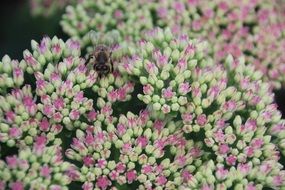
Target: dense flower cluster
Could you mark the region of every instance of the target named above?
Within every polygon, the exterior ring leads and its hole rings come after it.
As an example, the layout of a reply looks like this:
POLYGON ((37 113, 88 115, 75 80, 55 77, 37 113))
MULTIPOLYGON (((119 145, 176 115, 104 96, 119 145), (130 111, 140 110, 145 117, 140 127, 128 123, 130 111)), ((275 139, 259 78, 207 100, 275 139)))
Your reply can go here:
POLYGON ((284 172, 281 165, 276 162, 280 157, 280 151, 284 153, 284 134, 285 126, 277 107, 273 102, 273 95, 270 89, 270 85, 261 81, 262 73, 254 71, 253 66, 245 66, 243 58, 236 60, 229 56, 225 62, 226 68, 221 65, 206 64, 201 54, 203 47, 200 43, 189 42, 185 36, 175 38, 166 30, 155 29, 146 36, 146 41, 139 42, 137 53, 119 66, 121 71, 137 77, 143 87, 143 93, 137 96, 159 115, 172 115, 178 122, 181 117, 181 124, 176 124, 176 128, 181 129, 186 139, 197 139, 202 140, 203 144, 202 150, 204 155, 210 154, 206 160, 201 159, 203 164, 200 169, 204 172, 205 168, 213 167, 210 173, 202 174, 191 171, 197 181, 202 179, 205 174, 209 180, 196 186, 186 186, 198 189, 207 184, 224 189, 232 187, 234 181, 241 181, 246 178, 246 183, 235 184, 235 189, 254 188, 260 189, 263 185, 278 188, 284 184, 284 172), (279 168, 277 172, 273 172, 273 168, 279 168), (259 171, 265 175, 260 174, 255 176, 259 171), (263 169, 270 168, 270 172, 263 169), (277 163, 272 166, 268 163, 277 163), (209 164, 214 166, 205 166, 209 164))
POLYGON ((23 61, 19 63, 17 60, 11 60, 9 56, 7 55, 5 55, 0 62, 0 92, 1 94, 5 94, 7 91, 7 89, 12 87, 17 86, 18 87, 22 85, 24 81, 24 74, 23 70, 25 70, 26 66, 25 62, 23 62, 23 61))
POLYGON ((187 2, 185 1, 174 3, 170 1, 161 0, 156 9, 159 18, 158 25, 171 27, 174 32, 188 31, 190 29, 190 36, 197 37, 201 37, 207 39, 212 45, 212 51, 216 60, 221 60, 226 54, 230 53, 235 56, 241 56, 244 52, 247 61, 263 72, 276 87, 280 87, 280 82, 284 82, 284 64, 285 58, 283 53, 285 45, 284 34, 285 23, 282 19, 278 7, 277 1, 234 1, 230 3, 222 0, 217 0, 209 2, 204 0, 200 1, 193 0, 187 2))
POLYGON ((62 156, 61 150, 60 146, 52 146, 46 147, 42 139, 39 139, 37 144, 32 149, 27 147, 19 152, 19 155, 7 156, 5 162, 1 160, 0 163, 0 189, 3 190, 10 189, 14 190, 35 189, 41 189, 60 190, 69 189, 65 186, 70 183, 72 179, 76 177, 77 174, 73 165, 67 162, 63 161, 62 156))
MULTIPOLYGON (((65 43, 61 40, 58 40, 56 37, 52 40, 46 37, 38 44, 32 40, 33 54, 28 51, 24 51, 24 59, 20 63, 15 60, 11 60, 7 55, 2 59, 1 78, 1 93, 0 98, 1 104, 0 113, 1 117, 0 124, 0 141, 5 142, 10 146, 22 144, 31 144, 39 134, 46 134, 49 140, 53 140, 58 133, 62 130, 62 126, 60 122, 64 117, 73 112, 64 105, 64 96, 59 96, 54 92, 62 93, 62 95, 69 90, 68 98, 74 97, 75 92, 65 86, 72 88, 71 81, 66 80, 61 85, 60 74, 58 71, 64 72, 63 67, 68 65, 70 69, 75 65, 72 65, 80 62, 78 56, 80 53, 78 50, 79 46, 77 46, 75 41, 70 40, 65 43), (37 80, 31 81, 27 78, 33 78, 37 80), (55 72, 54 65, 58 66, 55 72), (47 119, 53 117, 52 121, 47 119), (59 61, 60 63, 56 65, 59 61)), ((92 108, 92 102, 88 102, 85 98, 83 111, 87 110, 92 108)), ((77 89, 75 99, 77 107, 81 99, 77 89)), ((66 99, 68 104, 70 99, 66 99)))
MULTIPOLYGON (((98 120, 102 120, 107 119, 112 120, 112 106, 115 106, 116 111, 120 113, 121 109, 117 107, 116 102, 123 102, 129 100, 134 89, 134 83, 133 83, 116 71, 106 77, 99 79, 97 73, 93 70, 92 66, 85 63, 86 59, 80 57, 80 46, 78 41, 72 40, 65 42, 55 36, 52 40, 48 37, 44 37, 40 43, 31 41, 32 51, 24 50, 22 61, 12 60, 8 55, 4 56, 0 65, 0 83, 1 87, 0 96, 0 150, 5 148, 5 143, 9 147, 15 147, 19 149, 18 157, 15 155, 6 157, 7 163, 0 163, 4 173, 0 173, 1 189, 10 188, 14 190, 20 190, 24 188, 41 189, 67 189, 66 185, 70 183, 70 180, 76 177, 75 167, 68 173, 69 179, 62 178, 62 174, 70 164, 66 162, 61 170, 58 165, 62 164, 61 148, 65 143, 58 138, 68 138, 68 132, 61 133, 64 129, 72 130, 79 127, 83 130, 87 128, 88 124, 98 120), (40 170, 41 164, 48 173, 44 176, 37 174, 40 170), (39 157, 31 159, 30 163, 26 163, 25 159, 33 154, 35 154, 39 157), (32 177, 23 178, 26 172, 32 177), (11 167, 8 160, 14 160, 11 167), (44 166, 51 161, 50 166, 44 166), (34 147, 31 151, 30 147, 34 147)), ((120 47, 113 50, 115 57, 119 57, 120 47)))
MULTIPOLYGON (((23 54, 24 59, 20 62, 13 60, 12 62, 8 56, 4 56, 1 67, 1 94, 0 98, 1 102, 1 137, 1 141, 13 145, 16 143, 11 139, 21 139, 24 137, 36 136, 40 132, 34 129, 37 127, 43 132, 51 132, 55 135, 62 130, 62 123, 68 129, 72 129, 78 125, 77 120, 83 115, 90 120, 98 113, 94 109, 97 105, 98 109, 108 110, 112 103, 119 101, 125 101, 129 99, 135 85, 117 72, 105 78, 98 80, 98 74, 91 68, 87 68, 84 58, 80 58, 80 49, 79 42, 73 40, 69 40, 65 43, 54 36, 53 40, 45 36, 40 43, 32 41, 32 54, 29 50, 25 50, 23 54), (97 96, 96 106, 93 106, 93 100, 85 97, 84 90, 89 90, 96 92, 97 96), (32 83, 21 86, 24 82, 24 74, 36 80, 32 81, 26 81, 32 83)), ((55 138, 49 134, 51 138, 55 138)))
POLYGON ((123 40, 130 41, 134 39, 138 40, 142 37, 140 37, 141 31, 152 28, 153 24, 150 10, 148 1, 126 1, 122 0, 118 1, 101 0, 97 1, 89 0, 84 0, 79 3, 73 6, 68 6, 61 22, 62 27, 64 31, 72 37, 76 37, 80 39, 86 35, 90 30, 94 30, 102 32, 107 32, 113 29, 115 29, 119 31, 123 37, 123 40))
POLYGON ((195 143, 191 140, 187 141, 183 136, 180 129, 178 131, 174 122, 164 122, 163 120, 150 118, 150 113, 144 109, 138 116, 129 112, 126 116, 122 115, 116 123, 106 121, 104 125, 99 125, 89 126, 85 132, 81 131, 77 131, 77 136, 71 145, 72 149, 68 149, 66 153, 68 158, 77 160, 82 162, 80 181, 84 182, 83 189, 92 189, 95 187, 101 189, 118 189, 114 187, 127 185, 136 189, 166 188, 175 189, 184 184, 186 185, 190 175, 191 163, 197 163, 201 162, 200 157, 203 155, 200 147, 202 143, 195 143))
POLYGON ((285 82, 285 37, 285 14, 282 0, 231 0, 182 0, 178 1, 166 0, 97 0, 30 0, 33 14, 50 15, 69 4, 61 22, 62 29, 72 38, 65 42, 57 38, 44 37, 39 43, 33 40, 31 44, 31 50, 25 50, 21 61, 11 59, 7 54, 0 62, 0 189, 22 190, 26 189, 55 190, 77 189, 81 186, 84 190, 130 189, 149 190, 195 189, 208 190, 217 189, 221 190, 232 189, 240 190, 285 189, 285 171, 281 159, 285 154, 285 123, 274 101, 273 88, 280 88, 285 82), (105 68, 114 65, 114 71, 101 75, 95 69, 94 62, 104 60, 93 52, 96 45, 104 45, 110 49, 112 63, 106 62, 105 68))
MULTIPOLYGON (((244 58, 235 59, 230 55, 223 64, 215 64, 208 54, 209 50, 206 42, 198 40, 190 40, 187 35, 174 36, 170 29, 163 30, 158 28, 146 31, 143 39, 128 47, 117 44, 111 45, 115 71, 99 78, 98 74, 93 68, 92 63, 86 64, 87 56, 82 58, 79 41, 70 39, 65 42, 55 37, 51 39, 45 36, 40 43, 32 41, 32 51, 24 50, 22 61, 11 60, 7 55, 3 57, 0 68, 0 148, 15 147, 18 153, 12 155, 0 154, 6 160, 0 162, 0 188, 16 190, 29 189, 50 189, 57 190, 70 188, 69 184, 80 184, 84 190, 99 189, 204 189, 243 189, 252 190, 270 187, 276 189, 285 188, 285 172, 280 162, 280 156, 285 154, 285 121, 281 120, 281 115, 273 101, 274 97, 269 84, 262 81, 262 72, 254 70, 254 66, 245 64, 244 58), (145 106, 139 106, 140 100, 145 106), (61 155, 64 150, 66 158, 61 155)), ((86 44, 97 44, 104 39, 111 41, 119 33, 115 31, 104 34, 92 31, 85 39, 86 44)))
POLYGON ((168 27, 176 34, 186 33, 192 38, 207 39, 210 44, 209 48, 214 57, 215 61, 221 61, 229 53, 236 57, 245 55, 246 64, 252 64, 264 74, 264 78, 271 83, 276 88, 280 88, 285 80, 284 76, 285 68, 284 64, 285 60, 284 54, 285 46, 284 34, 285 28, 284 12, 277 0, 258 0, 250 1, 246 0, 241 2, 237 0, 229 2, 222 0, 214 0, 209 2, 208 0, 184 0, 180 1, 164 0, 137 0, 126 1, 122 0, 114 2, 103 0, 99 1, 87 0, 83 0, 82 2, 67 8, 61 23, 64 31, 71 36, 81 38, 91 29, 104 32, 114 29, 119 30, 125 40, 138 39, 145 30, 153 26, 168 27))
POLYGON ((195 74, 199 74, 200 69, 206 68, 214 63, 211 59, 204 56, 206 49, 207 43, 194 40, 189 40, 187 35, 183 35, 177 38, 174 37, 169 29, 164 31, 160 29, 155 29, 147 32, 145 39, 139 42, 137 47, 134 51, 138 52, 131 57, 125 60, 119 67, 120 71, 129 75, 134 75, 138 77, 140 82, 143 86, 143 94, 139 94, 138 98, 146 104, 153 105, 153 109, 157 111, 160 110, 165 114, 166 114, 172 111, 178 111, 180 106, 184 106, 188 103, 187 96, 193 87, 191 83, 196 82, 197 78, 204 78, 200 76, 194 79, 192 78, 195 74))

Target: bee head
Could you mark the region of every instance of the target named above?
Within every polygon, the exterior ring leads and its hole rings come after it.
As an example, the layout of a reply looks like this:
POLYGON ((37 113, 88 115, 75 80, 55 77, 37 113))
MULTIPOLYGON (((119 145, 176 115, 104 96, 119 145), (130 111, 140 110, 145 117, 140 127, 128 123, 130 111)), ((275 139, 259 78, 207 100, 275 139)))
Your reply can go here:
POLYGON ((107 62, 110 56, 111 56, 111 52, 109 48, 110 47, 108 47, 104 45, 99 45, 95 47, 94 54, 95 58, 97 62, 107 62))

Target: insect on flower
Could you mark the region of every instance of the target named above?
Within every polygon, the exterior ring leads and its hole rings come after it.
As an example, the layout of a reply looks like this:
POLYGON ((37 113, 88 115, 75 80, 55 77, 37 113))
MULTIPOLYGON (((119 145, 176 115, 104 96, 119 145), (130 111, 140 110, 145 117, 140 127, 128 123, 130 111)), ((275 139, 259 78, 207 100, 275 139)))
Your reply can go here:
POLYGON ((104 75, 106 75, 111 72, 113 72, 113 62, 111 56, 112 58, 112 52, 111 48, 105 45, 101 44, 95 47, 94 51, 90 53, 85 63, 86 64, 91 64, 96 72, 98 73, 99 78, 100 78, 104 75))

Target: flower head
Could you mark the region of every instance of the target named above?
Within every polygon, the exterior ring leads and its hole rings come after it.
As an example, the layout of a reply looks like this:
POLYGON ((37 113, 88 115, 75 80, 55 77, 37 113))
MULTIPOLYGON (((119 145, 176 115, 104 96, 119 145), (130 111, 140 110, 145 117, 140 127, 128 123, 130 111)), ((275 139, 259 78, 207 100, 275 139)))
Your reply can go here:
MULTIPOLYGON (((108 131, 104 130, 105 126, 98 127, 94 126, 89 126, 87 132, 77 131, 77 138, 73 140, 72 149, 67 150, 66 155, 71 159, 75 159, 79 161, 83 160, 85 164, 86 158, 93 161, 81 166, 87 169, 85 173, 81 173, 81 178, 85 184, 92 182, 97 187, 101 189, 112 188, 115 183, 124 184, 132 184, 137 182, 142 186, 147 187, 147 181, 150 181, 157 186, 164 187, 174 183, 170 177, 172 175, 180 176, 180 171, 184 170, 187 171, 186 166, 191 163, 195 155, 190 153, 194 149, 200 150, 199 145, 191 144, 191 140, 187 143, 181 131, 177 131, 173 128, 175 123, 171 122, 162 129, 154 127, 160 121, 151 119, 150 112, 146 110, 137 115, 128 112, 127 115, 121 115, 118 121, 110 126, 108 131), (92 141, 86 140, 91 138, 92 141), (166 152, 170 149, 173 151, 166 152), (115 156, 118 155, 119 159, 115 156), (126 130, 121 129, 126 128, 126 130)), ((200 159, 201 154, 194 159, 200 159)), ((174 185, 177 187, 181 183, 174 185)))
POLYGON ((94 30, 102 32, 107 32, 113 29, 118 30, 122 35, 124 40, 130 41, 134 39, 140 39, 139 35, 141 30, 147 29, 151 28, 153 24, 151 18, 151 11, 149 10, 148 3, 144 3, 144 1, 139 1, 130 3, 126 1, 110 2, 103 0, 96 2, 89 0, 84 0, 79 3, 72 6, 68 6, 61 22, 61 26, 65 32, 72 36, 79 37, 84 37, 90 30, 94 30))
MULTIPOLYGON (((119 1, 110 5, 110 1, 102 0, 96 3, 91 0, 83 0, 82 2, 68 7, 61 23, 63 30, 71 36, 85 38, 90 29, 103 32, 107 32, 111 29, 117 29, 124 38, 120 39, 134 42, 140 38, 145 31, 155 27, 170 28, 173 33, 179 35, 187 33, 191 38, 195 38, 209 41, 210 46, 208 47, 207 51, 212 54, 215 61, 223 62, 225 57, 230 54, 237 58, 241 56, 245 56, 246 64, 254 65, 255 68, 264 74, 264 79, 271 83, 272 87, 279 88, 284 84, 283 72, 285 68, 284 63, 284 34, 285 22, 282 16, 284 12, 278 0, 269 0, 241 1, 236 0, 229 2, 222 0, 214 0, 209 3, 207 0, 183 0, 176 2, 169 0, 154 0, 140 1, 132 0, 127 2, 119 1)), ((180 63, 183 65, 183 58, 180 63)))
MULTIPOLYGON (((0 131, 1 151, 4 143, 17 149, 12 155, 0 155, 5 159, 0 162, 0 187, 15 189, 66 189, 71 182, 81 183, 83 189, 116 189, 118 185, 128 189, 230 189, 255 189, 270 188, 281 189, 285 187, 284 172, 280 159, 285 150, 284 141, 284 123, 275 103, 271 85, 262 80, 262 72, 254 70, 254 66, 245 64, 244 58, 234 59, 231 55, 224 59, 223 64, 214 64, 208 53, 206 43, 200 40, 190 40, 187 35, 175 35, 168 29, 164 30, 157 28, 145 33, 144 38, 127 48, 119 43, 112 46, 115 71, 99 77, 97 71, 81 55, 81 43, 73 38, 65 42, 55 37, 51 39, 46 36, 41 43, 32 42, 32 52, 26 50, 20 67, 25 77, 21 83, 4 84, 0 92, 0 131), (66 158, 60 153, 65 152, 66 158)), ((0 69, 1 76, 15 80, 11 74, 12 62, 6 56, 0 69)), ((181 10, 187 9, 184 5, 173 3, 174 9, 181 10)), ((89 39, 97 40, 102 33, 92 33, 89 39)), ((221 4, 223 10, 228 6, 221 4)), ((233 20, 238 15, 232 14, 233 20)), ((120 18, 120 12, 115 14, 120 18)), ((188 1, 193 4, 198 2, 188 1)))
POLYGON ((35 149, 31 149, 27 147, 19 152, 18 156, 15 155, 6 157, 6 162, 1 161, 0 166, 1 169, 0 174, 1 187, 0 188, 4 189, 9 188, 13 190, 22 190, 28 188, 41 188, 46 189, 50 187, 56 188, 56 185, 59 189, 66 188, 72 179, 71 174, 75 172, 75 168, 69 163, 62 160, 61 149, 59 146, 43 146, 40 154, 37 153, 35 149), (45 183, 41 183, 44 178, 45 183))

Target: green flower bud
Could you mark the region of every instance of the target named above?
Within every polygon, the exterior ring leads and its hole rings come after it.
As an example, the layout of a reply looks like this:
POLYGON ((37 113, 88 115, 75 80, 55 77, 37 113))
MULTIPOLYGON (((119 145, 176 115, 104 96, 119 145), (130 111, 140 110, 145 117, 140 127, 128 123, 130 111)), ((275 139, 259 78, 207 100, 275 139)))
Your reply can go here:
POLYGON ((156 87, 159 89, 162 89, 164 86, 164 82, 162 80, 158 80, 156 83, 156 87))
POLYGON ((153 104, 153 109, 157 111, 161 109, 161 104, 157 102, 153 104))
POLYGON ((180 52, 176 49, 174 49, 171 54, 171 57, 174 62, 177 62, 180 56, 180 52))
POLYGON ((164 168, 168 168, 170 164, 170 159, 166 158, 167 159, 162 160, 161 164, 163 167, 164 168))
POLYGON ((174 103, 172 104, 171 105, 171 109, 174 111, 178 111, 180 107, 178 103, 174 103))
POLYGON ((147 154, 151 154, 154 150, 154 147, 151 145, 147 145, 145 149, 145 150, 147 154))
POLYGON ((6 73, 11 73, 12 71, 11 60, 9 56, 8 55, 4 55, 4 57, 2 59, 2 65, 3 63, 2 70, 6 73))
POLYGON ((147 176, 143 174, 140 174, 137 178, 140 183, 142 183, 146 182, 147 178, 147 176))

